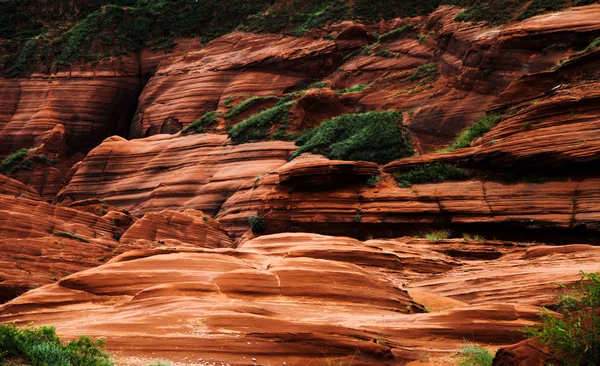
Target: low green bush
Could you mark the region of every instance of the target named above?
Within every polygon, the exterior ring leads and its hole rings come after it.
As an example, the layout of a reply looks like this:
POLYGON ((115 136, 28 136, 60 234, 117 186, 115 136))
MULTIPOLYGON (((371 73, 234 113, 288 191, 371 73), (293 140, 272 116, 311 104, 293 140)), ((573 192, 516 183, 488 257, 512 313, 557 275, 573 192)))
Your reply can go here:
POLYGON ((184 133, 192 132, 195 133, 205 133, 207 132, 218 123, 218 119, 220 116, 216 111, 212 111, 203 115, 202 117, 186 127, 181 131, 184 133))
POLYGON ((240 143, 263 140, 269 137, 269 132, 273 126, 280 124, 280 128, 274 134, 275 138, 286 139, 292 139, 296 136, 288 136, 285 132, 289 123, 289 108, 297 102, 294 99, 283 103, 279 103, 272 108, 263 111, 248 118, 229 129, 229 136, 234 143, 240 143))
POLYGON ((493 364, 494 356, 486 349, 482 347, 475 345, 471 344, 462 348, 459 352, 461 359, 458 365, 461 366, 490 366, 493 364))
POLYGON ((13 173, 25 169, 29 169, 31 164, 31 159, 26 158, 26 155, 32 150, 28 149, 22 149, 18 151, 5 158, 0 165, 0 172, 9 172, 13 173))
MULTIPOLYGON (((542 323, 525 329, 526 336, 535 337, 537 341, 551 350, 552 356, 565 366, 600 365, 600 305, 600 273, 587 273, 581 272, 581 277, 579 283, 571 289, 571 294, 560 296, 557 310, 563 317, 558 319, 546 309, 541 313, 542 323)), ((566 286, 561 286, 566 290, 566 286)))
POLYGON ((394 173, 394 176, 400 187, 404 188, 408 188, 415 184, 438 183, 446 181, 459 180, 463 180, 469 178, 465 171, 450 164, 430 163, 423 166, 407 171, 394 173))
POLYGON ((306 152, 324 155, 331 159, 359 161, 358 160, 370 161, 382 164, 414 154, 408 132, 399 124, 402 120, 402 113, 393 111, 375 111, 364 113, 342 115, 322 122, 320 126, 305 132, 295 141, 301 147, 293 153, 292 158, 306 152))
POLYGON ((266 228, 266 224, 265 220, 263 216, 254 215, 249 217, 249 224, 252 232, 256 234, 259 234, 265 232, 266 228))
POLYGON ((440 152, 448 152, 453 151, 459 148, 464 148, 469 147, 474 140, 482 136, 488 132, 498 123, 502 120, 503 116, 502 114, 485 114, 487 115, 477 117, 476 122, 461 133, 449 147, 440 152))
POLYGON ((104 343, 101 339, 95 341, 86 336, 82 336, 78 339, 64 344, 56 334, 54 327, 44 326, 37 328, 30 327, 19 329, 13 324, 0 324, 0 364, 15 359, 20 360, 24 359, 30 364, 37 366, 113 366, 110 355, 104 351, 104 343))
POLYGON ((234 107, 226 114, 225 118, 229 119, 235 117, 245 111, 253 105, 261 101, 265 101, 276 100, 277 98, 273 96, 254 96, 243 101, 234 107))

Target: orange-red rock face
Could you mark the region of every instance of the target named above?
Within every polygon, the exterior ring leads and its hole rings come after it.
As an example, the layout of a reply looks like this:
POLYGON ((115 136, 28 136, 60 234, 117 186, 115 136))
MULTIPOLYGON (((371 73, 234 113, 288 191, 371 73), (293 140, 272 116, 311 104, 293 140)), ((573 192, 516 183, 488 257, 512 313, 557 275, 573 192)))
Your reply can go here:
POLYGON ((365 237, 369 235, 384 236, 388 230, 392 236, 408 232, 426 231, 435 225, 463 225, 486 224, 509 225, 522 228, 534 228, 555 227, 571 229, 578 227, 598 231, 598 189, 600 182, 596 177, 579 181, 551 181, 543 183, 523 183, 511 184, 488 181, 484 182, 476 180, 415 185, 410 188, 400 188, 388 177, 374 188, 367 187, 366 184, 345 186, 316 191, 294 189, 281 185, 265 196, 260 212, 267 216, 268 232, 298 231, 313 231, 332 234, 365 237))
POLYGON ((228 98, 245 95, 278 95, 304 81, 323 77, 328 70, 332 71, 339 63, 341 57, 332 40, 317 40, 307 37, 283 37, 279 35, 259 35, 247 33, 231 33, 212 42, 202 50, 163 62, 142 92, 136 114, 130 129, 130 137, 138 138, 159 133, 170 119, 177 119, 183 126, 187 126, 207 112, 214 110, 228 98))
POLYGON ((107 203, 124 208, 135 214, 160 211, 164 209, 182 210, 189 209, 201 210, 211 217, 219 212, 222 204, 248 181, 254 181, 262 175, 278 168, 286 163, 289 155, 296 148, 293 142, 273 141, 232 146, 227 144, 225 135, 198 134, 185 136, 160 135, 142 139, 128 141, 121 138, 113 137, 106 140, 98 147, 88 154, 68 184, 58 196, 58 200, 66 202, 94 197, 105 199, 107 203))
MULTIPOLYGON (((454 241, 432 244, 419 240, 373 240, 362 242, 348 238, 299 233, 286 233, 262 237, 246 242, 238 250, 179 248, 133 251, 122 255, 99 267, 68 276, 57 283, 37 289, 0 307, 0 320, 55 324, 60 334, 70 337, 82 332, 106 338, 108 347, 123 364, 135 364, 130 357, 153 352, 152 357, 191 362, 201 359, 229 363, 247 363, 253 356, 260 363, 285 363, 295 365, 319 362, 327 358, 347 361, 353 358, 357 364, 395 364, 418 359, 424 354, 437 355, 451 352, 464 343, 464 338, 496 346, 518 341, 521 336, 517 330, 537 319, 538 307, 530 305, 533 293, 541 299, 551 299, 554 286, 549 279, 568 282, 573 275, 551 270, 561 261, 551 261, 557 252, 547 248, 527 249, 514 244, 497 242, 472 244, 454 241), (440 281, 453 278, 453 272, 467 266, 482 269, 495 265, 486 275, 496 281, 495 298, 473 297, 467 302, 454 301, 419 285, 426 281, 440 281), (501 255, 495 259, 484 260, 455 257, 444 253, 453 247, 480 247, 501 255), (520 269, 526 275, 530 291, 526 293, 513 285, 520 269), (423 313, 423 307, 410 298, 412 290, 428 308, 451 305, 435 312, 423 313), (541 271, 539 277, 514 261, 524 261, 541 271), (505 272, 510 267, 515 273, 505 272)), ((583 260, 586 254, 597 267, 597 250, 587 245, 562 251, 562 260, 583 260)), ((464 291, 478 286, 474 278, 460 287, 464 291)))
POLYGON ((0 302, 5 302, 32 288, 54 282, 65 276, 78 271, 96 266, 113 255, 113 251, 118 245, 113 236, 113 227, 110 220, 91 214, 67 208, 57 207, 39 201, 5 195, 0 195, 0 268, 0 302))

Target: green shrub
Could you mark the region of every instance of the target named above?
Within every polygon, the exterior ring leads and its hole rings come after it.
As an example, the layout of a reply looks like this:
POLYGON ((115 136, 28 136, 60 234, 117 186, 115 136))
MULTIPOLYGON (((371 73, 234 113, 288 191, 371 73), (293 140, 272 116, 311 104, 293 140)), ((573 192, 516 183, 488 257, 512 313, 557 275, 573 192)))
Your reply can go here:
POLYGON ((422 79, 422 82, 430 82, 435 80, 440 76, 437 63, 429 63, 424 65, 418 66, 416 70, 409 78, 410 80, 414 81, 422 79))
POLYGON ((348 88, 342 89, 335 91, 339 94, 343 94, 348 93, 358 92, 370 87, 371 84, 357 84, 353 86, 348 88))
POLYGON ((250 216, 249 221, 250 227, 253 233, 258 234, 263 233, 266 229, 266 224, 265 220, 263 216, 253 215, 254 216, 250 216))
POLYGON ((190 132, 197 133, 205 133, 207 132, 218 123, 218 119, 220 115, 214 111, 212 111, 203 115, 202 117, 186 127, 181 131, 184 133, 190 132))
POLYGON ((413 28, 413 27, 410 23, 399 28, 393 30, 384 34, 379 36, 378 39, 379 42, 389 42, 394 41, 402 37, 405 33, 413 28))
POLYGON ((379 175, 373 175, 369 177, 367 181, 367 185, 370 187, 375 187, 381 180, 381 176, 379 175))
POLYGON ((437 231, 433 231, 429 233, 425 234, 425 238, 430 241, 441 240, 450 238, 451 233, 447 230, 439 230, 437 231))
POLYGON ((373 111, 368 113, 348 114, 323 121, 321 125, 309 131, 304 132, 296 142, 302 146, 291 156, 294 158, 302 153, 307 152, 324 155, 331 159, 359 161, 358 160, 370 161, 382 164, 414 154, 408 132, 399 125, 402 120, 402 113, 395 111, 373 111))
POLYGON ((463 148, 470 147, 471 143, 477 138, 481 137, 488 132, 498 123, 502 120, 503 116, 502 114, 489 114, 477 117, 476 122, 468 128, 461 133, 455 140, 450 147, 442 150, 442 152, 448 152, 453 151, 459 148, 463 148))
POLYGON ((44 326, 37 328, 30 327, 19 329, 13 324, 0 324, 0 365, 13 358, 24 359, 34 366, 108 366, 112 365, 109 354, 104 351, 104 342, 100 340, 95 341, 88 337, 82 336, 74 342, 63 343, 55 333, 54 327, 44 326))
POLYGON ((275 105, 273 108, 266 110, 254 115, 232 127, 229 131, 229 136, 234 143, 240 143, 263 140, 269 137, 269 132, 274 125, 281 124, 284 130, 277 129, 275 137, 286 137, 285 132, 289 123, 289 118, 288 116, 290 107, 297 102, 293 100, 284 103, 275 105))
POLYGON ((550 11, 556 11, 561 9, 565 7, 564 0, 533 0, 528 6, 523 13, 522 12, 517 19, 522 20, 550 11))
POLYGON ((397 172, 393 174, 400 187, 404 188, 408 188, 414 184, 437 183, 455 180, 463 180, 468 178, 468 175, 461 169, 449 164, 431 163, 405 172, 397 172))
POLYGON ((540 324, 525 328, 525 334, 529 337, 535 337, 538 342, 550 348, 553 357, 560 361, 564 366, 595 365, 600 365, 600 305, 600 273, 581 273, 580 283, 573 288, 574 292, 568 295, 559 297, 558 311, 563 317, 558 319, 545 309, 541 316, 542 320, 540 324))
POLYGON ((5 158, 0 165, 0 172, 5 172, 7 171, 13 173, 25 169, 29 169, 31 164, 31 159, 25 157, 32 150, 28 149, 22 149, 18 151, 5 158))
POLYGON ((240 114, 256 103, 262 101, 276 100, 277 98, 273 96, 255 96, 241 102, 230 110, 225 117, 228 119, 233 118, 240 114))
POLYGON ((459 352, 462 358, 458 365, 461 366, 490 366, 493 364, 494 356, 490 354, 488 350, 482 347, 475 345, 467 345, 466 347, 462 348, 459 352))
POLYGON ((82 242, 88 243, 89 242, 88 240, 77 235, 69 232, 60 231, 58 232, 53 233, 54 236, 72 239, 82 242))

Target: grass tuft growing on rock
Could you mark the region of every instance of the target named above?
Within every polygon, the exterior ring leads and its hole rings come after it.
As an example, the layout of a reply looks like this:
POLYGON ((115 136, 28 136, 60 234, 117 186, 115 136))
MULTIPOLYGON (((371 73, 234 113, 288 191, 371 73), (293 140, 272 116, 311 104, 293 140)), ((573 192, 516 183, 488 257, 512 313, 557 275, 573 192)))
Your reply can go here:
POLYGON ((400 187, 404 188, 408 188, 415 184, 438 183, 456 180, 463 180, 469 178, 465 171, 449 164, 431 163, 405 172, 397 172, 393 174, 400 187))
POLYGON ((426 239, 431 241, 447 239, 450 238, 451 233, 447 230, 436 230, 438 231, 433 231, 426 234, 424 236, 426 239))
POLYGON ((458 365, 461 366, 492 366, 494 357, 488 350, 482 347, 475 345, 471 344, 462 348, 459 352, 462 358, 458 365))
POLYGON ((95 340, 83 335, 79 339, 64 344, 56 334, 54 327, 44 326, 37 328, 30 327, 19 329, 13 324, 0 324, 0 364, 4 364, 12 359, 17 360, 20 364, 23 359, 34 366, 112 366, 113 364, 108 353, 104 352, 104 340, 95 340))
POLYGON ((441 150, 441 152, 450 152, 460 148, 470 147, 471 143, 477 138, 481 137, 488 132, 502 120, 503 116, 502 114, 488 114, 486 115, 477 117, 476 122, 460 134, 452 144, 451 146, 445 149, 441 150))
POLYGON ((364 113, 342 115, 322 122, 320 126, 306 131, 296 140, 297 145, 302 146, 292 155, 292 159, 305 152, 309 152, 324 155, 331 159, 357 161, 361 160, 374 162, 382 164, 414 154, 408 132, 401 125, 402 113, 393 111, 375 111, 364 113))
POLYGON ((62 231, 57 232, 53 233, 54 236, 72 239, 82 242, 88 243, 90 242, 86 239, 76 234, 75 234, 68 232, 62 231))

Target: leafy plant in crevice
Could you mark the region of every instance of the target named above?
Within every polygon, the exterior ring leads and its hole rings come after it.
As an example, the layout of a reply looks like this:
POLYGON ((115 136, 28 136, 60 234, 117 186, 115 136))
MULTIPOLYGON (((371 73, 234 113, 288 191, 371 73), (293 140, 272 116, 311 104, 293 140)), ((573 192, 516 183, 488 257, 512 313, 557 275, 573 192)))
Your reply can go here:
MULTIPOLYGON (((546 309, 540 314, 542 323, 525 328, 525 335, 529 337, 535 337, 536 341, 550 348, 553 357, 566 366, 593 365, 600 365, 600 305, 600 273, 590 273, 580 272, 581 276, 578 284, 571 289, 571 293, 564 296, 559 296, 557 310, 563 317, 558 319, 546 309)), ((562 288, 567 289, 563 284, 562 288)))
POLYGON ((471 143, 476 139, 484 135, 488 132, 502 120, 504 114, 494 114, 492 113, 477 117, 475 123, 462 132, 449 147, 440 151, 441 152, 450 152, 460 148, 470 147, 471 143))
POLYGON ((365 113, 349 114, 336 117, 332 119, 323 121, 319 126, 304 132, 295 142, 301 147, 293 153, 292 158, 306 152, 324 155, 331 159, 359 161, 358 160, 370 161, 382 164, 414 154, 409 135, 407 130, 400 126, 402 119, 402 113, 393 111, 374 111, 365 113))
POLYGON ((463 170, 449 164, 434 163, 430 163, 407 171, 394 173, 394 177, 398 183, 399 186, 403 188, 408 188, 415 184, 438 183, 448 181, 463 180, 468 178, 468 174, 463 170))
POLYGON ((62 342, 55 332, 55 327, 43 326, 36 328, 29 326, 20 330, 13 324, 0 324, 0 363, 11 362, 12 359, 24 361, 37 366, 113 366, 110 355, 104 351, 104 341, 100 340, 95 341, 86 336, 81 336, 77 340, 66 343, 62 342))
MULTIPOLYGON (((252 141, 258 141, 263 140, 269 137, 269 132, 273 126, 280 124, 286 130, 289 123, 289 109, 296 103, 296 99, 285 102, 276 104, 273 108, 268 109, 252 116, 230 128, 228 134, 234 143, 242 143, 252 141)), ((285 134, 277 130, 278 137, 285 134)), ((293 139, 291 135, 288 139, 293 139)), ((288 137, 286 135, 282 137, 288 137)))
POLYGON ((218 123, 218 118, 222 116, 214 111, 206 113, 199 119, 195 121, 191 124, 185 127, 182 131, 184 133, 192 132, 195 133, 205 133, 207 132, 218 123))
POLYGON ((600 46, 600 37, 597 38, 595 38, 582 52, 584 53, 593 51, 599 48, 600 46))
POLYGON ((235 117, 243 112, 249 108, 253 105, 259 102, 264 101, 277 100, 277 98, 273 96, 254 96, 241 102, 235 106, 226 114, 225 118, 230 119, 235 117))

